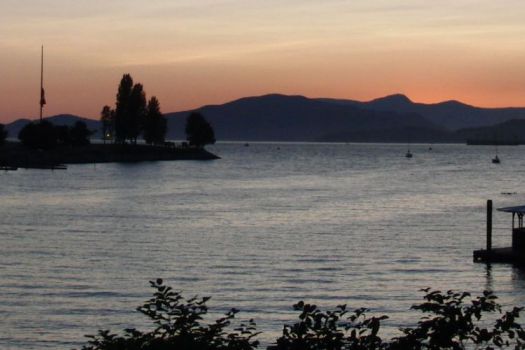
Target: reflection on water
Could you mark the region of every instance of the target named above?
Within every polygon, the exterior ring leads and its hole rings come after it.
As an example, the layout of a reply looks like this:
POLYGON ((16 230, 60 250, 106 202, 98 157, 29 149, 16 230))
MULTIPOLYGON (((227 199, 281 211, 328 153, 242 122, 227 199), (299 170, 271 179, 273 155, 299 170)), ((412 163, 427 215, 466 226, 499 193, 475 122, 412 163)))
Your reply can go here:
MULTIPOLYGON (((435 145, 430 153, 427 145, 413 146, 413 159, 404 158, 404 145, 251 144, 249 148, 239 144, 221 144, 212 149, 224 158, 213 162, 159 162, 135 164, 73 165, 64 172, 29 170, 0 174, 2 184, 0 234, 0 348, 70 348, 82 343, 83 335, 101 328, 123 329, 128 326, 141 326, 144 319, 133 311, 150 293, 147 280, 160 277, 187 294, 212 295, 211 308, 220 312, 232 307, 241 309, 241 318, 255 318, 266 339, 272 339, 293 316, 291 305, 302 298, 328 308, 344 302, 353 307, 365 306, 390 315, 386 331, 393 333, 413 316, 410 305, 420 300, 422 287, 469 290, 475 293, 492 288, 505 304, 525 304, 525 272, 506 265, 485 266, 472 263, 472 250, 484 247, 485 199, 492 198, 496 207, 525 203, 520 181, 525 165, 522 147, 504 147, 500 150, 501 164, 493 166, 488 148, 457 145, 435 145), (509 197, 502 192, 518 193, 509 197)), ((510 245, 510 218, 501 213, 494 214, 494 245, 510 245)))

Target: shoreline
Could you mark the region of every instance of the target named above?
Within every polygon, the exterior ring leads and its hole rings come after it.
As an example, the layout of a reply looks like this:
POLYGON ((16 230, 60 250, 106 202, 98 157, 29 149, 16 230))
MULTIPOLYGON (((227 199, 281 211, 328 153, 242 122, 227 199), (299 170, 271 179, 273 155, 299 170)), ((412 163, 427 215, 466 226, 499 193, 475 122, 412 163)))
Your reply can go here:
POLYGON ((26 147, 19 143, 12 142, 8 142, 0 148, 0 166, 22 168, 35 168, 50 167, 63 164, 80 164, 126 162, 163 161, 186 160, 209 160, 219 159, 221 158, 203 148, 174 146, 160 146, 123 144, 91 144, 77 147, 63 146, 58 146, 52 149, 46 150, 37 150, 26 147))

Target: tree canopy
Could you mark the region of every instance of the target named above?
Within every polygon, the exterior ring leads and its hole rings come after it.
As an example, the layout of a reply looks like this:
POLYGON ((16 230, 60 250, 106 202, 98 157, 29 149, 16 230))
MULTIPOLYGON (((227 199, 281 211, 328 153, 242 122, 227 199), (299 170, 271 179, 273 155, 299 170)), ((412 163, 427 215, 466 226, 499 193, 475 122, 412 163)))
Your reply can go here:
POLYGON ((114 112, 108 105, 104 106, 101 112, 101 117, 103 136, 104 140, 111 138, 117 143, 136 142, 141 133, 146 142, 150 144, 160 144, 164 142, 167 129, 167 123, 164 117, 160 111, 160 105, 158 99, 154 97, 147 101, 146 95, 143 85, 139 83, 135 84, 130 74, 124 74, 120 82, 116 98, 116 106, 114 112))
POLYGON ((56 126, 44 119, 43 121, 31 122, 25 125, 20 131, 18 135, 19 140, 26 146, 33 148, 46 149, 50 149, 55 147, 58 145, 81 146, 89 144, 90 140, 89 138, 92 132, 83 121, 77 121, 72 127, 64 126, 56 126))
POLYGON ((55 147, 57 145, 58 137, 58 131, 52 123, 46 120, 39 122, 31 122, 25 125, 20 131, 18 135, 19 140, 26 146, 33 148, 48 149, 55 147))
POLYGON ((162 114, 160 110, 160 104, 158 100, 154 95, 148 102, 144 124, 143 135, 146 143, 151 144, 163 144, 165 140, 165 137, 167 129, 167 120, 162 114))
POLYGON ((204 117, 201 113, 197 112, 192 112, 188 117, 186 123, 185 132, 190 145, 198 147, 202 147, 207 144, 214 144, 216 140, 213 128, 204 117))
POLYGON ((124 143, 127 138, 129 126, 128 125, 130 117, 129 116, 129 110, 130 98, 133 87, 133 80, 130 74, 124 74, 120 82, 117 93, 116 98, 115 121, 115 141, 119 143, 124 143))
POLYGON ((113 139, 114 135, 114 126, 115 110, 111 109, 111 107, 107 105, 105 105, 102 110, 100 114, 100 119, 102 127, 102 138, 104 142, 104 143, 108 140, 109 140, 113 139))
POLYGON ((2 145, 4 144, 8 134, 7 130, 5 130, 5 126, 2 124, 0 124, 0 145, 2 145))
POLYGON ((74 125, 69 129, 69 133, 70 143, 73 146, 82 146, 86 145, 90 143, 90 138, 92 131, 88 129, 86 123, 80 121, 76 121, 74 125))

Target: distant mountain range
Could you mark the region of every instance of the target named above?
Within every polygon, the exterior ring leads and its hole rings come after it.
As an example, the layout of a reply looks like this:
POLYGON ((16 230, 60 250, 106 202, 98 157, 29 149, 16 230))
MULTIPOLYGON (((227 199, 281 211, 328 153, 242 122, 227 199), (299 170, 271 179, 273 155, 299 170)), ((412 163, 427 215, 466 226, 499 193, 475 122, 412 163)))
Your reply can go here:
POLYGON ((525 108, 481 108, 472 106, 453 100, 432 104, 414 103, 406 95, 396 94, 366 102, 346 100, 323 99, 326 101, 356 106, 361 108, 385 111, 395 111, 399 113, 415 113, 438 125, 453 131, 465 128, 470 128, 494 125, 508 120, 525 118, 525 108))
MULTIPOLYGON (((468 138, 495 138, 496 133, 498 139, 512 138, 517 139, 525 125, 525 108, 478 108, 455 101, 450 101, 434 104, 415 103, 405 96, 397 94, 366 102, 322 98, 314 99, 298 96, 272 94, 263 96, 242 98, 225 104, 204 106, 195 110, 201 112, 213 126, 218 140, 267 141, 327 141, 356 142, 464 142, 468 138)), ((185 139, 184 128, 187 115, 192 111, 165 114, 168 120, 168 139, 185 139)), ((99 131, 101 125, 98 121, 71 115, 58 115, 47 119, 58 125, 71 125, 78 120, 85 121, 90 129, 99 131)), ((29 120, 21 119, 6 125, 10 137, 16 137, 19 131, 29 120)))

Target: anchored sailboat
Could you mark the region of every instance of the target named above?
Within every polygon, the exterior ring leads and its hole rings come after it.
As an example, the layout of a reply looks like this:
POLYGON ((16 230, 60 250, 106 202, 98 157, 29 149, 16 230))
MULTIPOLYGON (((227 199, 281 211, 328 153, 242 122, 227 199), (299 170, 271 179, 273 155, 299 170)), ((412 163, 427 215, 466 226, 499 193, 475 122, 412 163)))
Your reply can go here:
POLYGON ((412 158, 413 155, 412 154, 410 150, 410 143, 407 143, 407 151, 405 155, 406 158, 412 158))
POLYGON ((492 159, 492 163, 495 164, 500 164, 501 161, 500 160, 498 156, 497 145, 496 146, 496 154, 494 158, 492 159))

